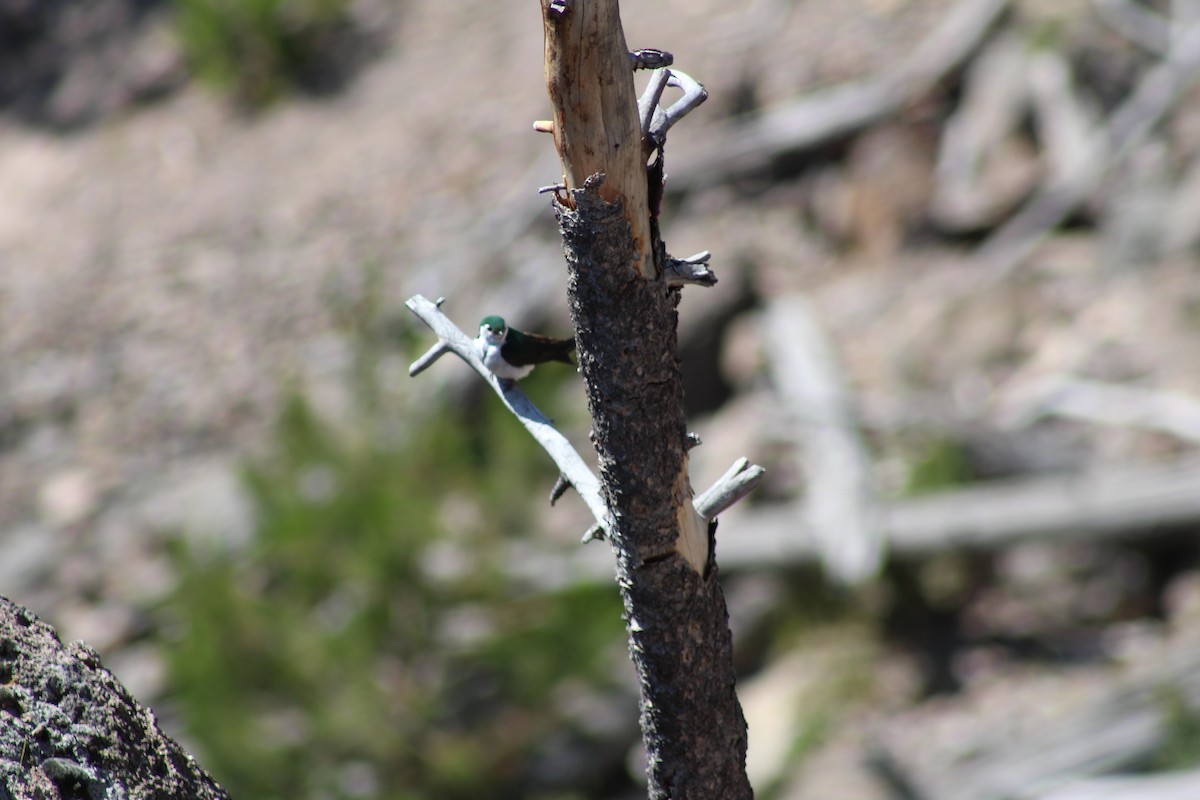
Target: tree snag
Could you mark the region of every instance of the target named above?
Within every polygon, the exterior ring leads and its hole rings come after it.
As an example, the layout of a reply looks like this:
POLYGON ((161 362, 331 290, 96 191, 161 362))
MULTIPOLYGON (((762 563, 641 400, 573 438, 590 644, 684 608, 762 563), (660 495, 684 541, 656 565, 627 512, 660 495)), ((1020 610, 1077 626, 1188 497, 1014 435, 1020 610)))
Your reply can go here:
POLYGON ((676 339, 678 292, 664 277, 667 258, 646 198, 661 187, 661 161, 648 179, 646 152, 659 151, 660 142, 644 142, 617 0, 541 0, 546 40, 546 78, 553 109, 553 133, 563 166, 565 193, 554 202, 569 271, 569 304, 576 330, 579 359, 591 413, 603 494, 612 519, 609 532, 617 558, 618 580, 626 608, 631 653, 641 683, 641 717, 651 798, 750 798, 752 794, 745 772, 746 724, 735 692, 731 637, 713 549, 714 527, 694 509, 688 473, 688 443, 676 339))

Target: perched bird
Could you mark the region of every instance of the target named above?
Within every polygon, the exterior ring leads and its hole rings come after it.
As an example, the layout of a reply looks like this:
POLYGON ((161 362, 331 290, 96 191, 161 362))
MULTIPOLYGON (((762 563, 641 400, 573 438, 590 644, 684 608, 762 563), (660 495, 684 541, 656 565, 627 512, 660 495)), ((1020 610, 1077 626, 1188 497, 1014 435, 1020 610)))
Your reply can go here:
POLYGON ((575 339, 556 339, 523 332, 508 326, 502 317, 491 315, 481 320, 478 338, 474 340, 476 351, 487 368, 500 378, 518 380, 527 376, 535 365, 551 361, 573 364, 569 356, 575 347, 575 339))

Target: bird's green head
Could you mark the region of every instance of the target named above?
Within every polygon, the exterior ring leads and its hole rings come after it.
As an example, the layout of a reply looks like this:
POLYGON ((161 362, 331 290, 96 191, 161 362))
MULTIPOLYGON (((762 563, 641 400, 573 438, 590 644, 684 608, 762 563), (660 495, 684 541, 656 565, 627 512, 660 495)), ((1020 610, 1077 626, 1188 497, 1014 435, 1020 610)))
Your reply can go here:
POLYGON ((507 327, 504 319, 495 315, 491 315, 483 318, 480 323, 481 329, 486 327, 491 331, 498 334, 503 333, 507 327))
POLYGON ((480 323, 480 335, 485 337, 503 339, 508 330, 504 319, 495 315, 490 315, 483 318, 480 323))

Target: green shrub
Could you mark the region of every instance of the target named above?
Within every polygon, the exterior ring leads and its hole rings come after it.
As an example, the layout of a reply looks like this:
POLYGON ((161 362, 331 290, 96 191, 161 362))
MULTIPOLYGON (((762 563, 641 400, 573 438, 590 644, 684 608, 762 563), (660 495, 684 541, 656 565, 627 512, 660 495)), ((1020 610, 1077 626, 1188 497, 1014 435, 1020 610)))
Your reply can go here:
POLYGON ((916 454, 911 467, 905 491, 906 495, 916 495, 949 489, 969 483, 975 478, 969 454, 964 444, 959 441, 951 439, 935 439, 925 443, 923 449, 916 454))
POLYGON ((290 89, 313 82, 320 71, 326 67, 326 51, 332 39, 349 25, 350 0, 175 0, 177 7, 177 29, 184 51, 194 73, 198 78, 220 89, 231 92, 243 106, 255 108, 268 104, 290 89))
POLYGON ((550 698, 562 679, 601 686, 623 628, 616 587, 580 588, 553 595, 523 593, 499 569, 505 537, 520 535, 529 504, 543 501, 554 474, 516 421, 490 397, 472 417, 476 430, 451 414, 423 423, 397 448, 383 447, 374 436, 346 434, 319 419, 300 398, 292 402, 282 416, 274 454, 247 471, 246 479, 257 513, 257 533, 246 549, 214 552, 179 540, 174 551, 181 582, 165 608, 174 635, 167 652, 173 700, 204 762, 237 798, 510 798, 523 796, 532 757, 541 741, 564 729, 550 698))

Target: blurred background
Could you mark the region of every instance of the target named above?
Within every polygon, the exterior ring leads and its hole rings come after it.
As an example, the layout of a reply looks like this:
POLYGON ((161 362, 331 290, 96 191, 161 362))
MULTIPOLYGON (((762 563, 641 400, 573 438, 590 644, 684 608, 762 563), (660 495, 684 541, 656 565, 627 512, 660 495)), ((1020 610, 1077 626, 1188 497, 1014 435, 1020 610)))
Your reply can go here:
MULTIPOLYGON (((0 0, 0 592, 33 609, 69 639, 82 639, 237 798, 619 798, 644 797, 634 684, 607 544, 578 545, 591 519, 574 494, 549 507, 554 468, 477 378, 453 358, 410 380, 407 365, 435 341, 402 304, 413 293, 447 297, 443 310, 471 334, 486 313, 525 329, 567 336, 564 266, 548 199, 535 191, 560 177, 551 140, 531 128, 548 114, 537 3, 421 0, 0 0)), ((1123 0, 752 0, 656 0, 623 9, 629 46, 666 48, 711 98, 669 134, 663 236, 676 257, 711 249, 718 286, 686 289, 680 311, 681 358, 692 426, 705 443, 691 452, 693 487, 703 491, 743 454, 769 471, 757 492, 721 518, 718 546, 750 736, 749 772, 762 799, 1200 798, 1200 588, 1196 535, 1200 502, 1200 2, 1123 0)), ((584 395, 574 370, 545 366, 522 385, 591 460, 584 395)))

